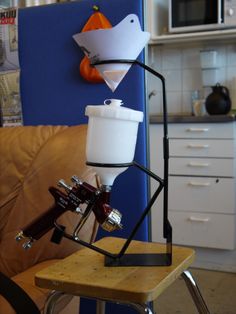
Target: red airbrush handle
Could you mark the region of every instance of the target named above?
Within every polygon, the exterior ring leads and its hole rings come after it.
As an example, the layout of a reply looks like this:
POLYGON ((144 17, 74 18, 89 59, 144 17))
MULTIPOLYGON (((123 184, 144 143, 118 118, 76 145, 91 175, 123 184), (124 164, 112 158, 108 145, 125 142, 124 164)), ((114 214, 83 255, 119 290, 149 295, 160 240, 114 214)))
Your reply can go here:
POLYGON ((64 213, 69 210, 75 210, 74 206, 71 206, 69 202, 68 196, 57 189, 53 187, 52 187, 50 188, 49 189, 50 193, 54 196, 55 200, 55 205, 50 207, 49 209, 36 218, 22 229, 22 232, 24 236, 28 238, 32 238, 33 240, 37 240, 39 239, 50 230, 54 227, 54 222, 64 213))

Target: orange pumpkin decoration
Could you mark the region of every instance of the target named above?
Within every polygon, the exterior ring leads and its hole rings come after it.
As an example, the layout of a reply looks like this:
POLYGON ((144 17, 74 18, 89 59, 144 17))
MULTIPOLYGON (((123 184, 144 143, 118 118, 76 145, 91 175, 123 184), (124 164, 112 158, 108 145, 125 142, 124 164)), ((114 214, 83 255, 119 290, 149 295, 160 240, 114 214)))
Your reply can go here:
MULTIPOLYGON (((89 31, 97 29, 102 29, 111 28, 112 26, 108 19, 100 12, 97 10, 99 10, 97 6, 92 7, 96 12, 91 15, 91 16, 83 28, 82 31, 83 32, 89 31)), ((82 60, 80 64, 80 73, 83 78, 87 81, 93 83, 99 83, 104 82, 103 78, 102 77, 99 73, 96 68, 90 65, 90 61, 86 55, 82 60)))

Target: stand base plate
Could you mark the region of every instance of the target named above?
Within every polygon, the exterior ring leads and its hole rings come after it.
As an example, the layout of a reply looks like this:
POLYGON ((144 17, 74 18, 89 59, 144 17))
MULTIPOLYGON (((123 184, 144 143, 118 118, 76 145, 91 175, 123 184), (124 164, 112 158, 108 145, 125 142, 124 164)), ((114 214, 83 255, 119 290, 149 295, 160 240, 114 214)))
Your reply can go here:
POLYGON ((171 264, 171 254, 167 253, 158 253, 154 254, 126 254, 119 258, 117 258, 105 257, 105 266, 170 266, 171 264))

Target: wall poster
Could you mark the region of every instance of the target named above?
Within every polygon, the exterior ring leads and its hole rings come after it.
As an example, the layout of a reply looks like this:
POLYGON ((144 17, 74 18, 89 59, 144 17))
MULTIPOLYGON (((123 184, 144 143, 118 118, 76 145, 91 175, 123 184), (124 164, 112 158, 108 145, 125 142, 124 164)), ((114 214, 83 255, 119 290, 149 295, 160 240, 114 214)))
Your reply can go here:
POLYGON ((22 115, 22 109, 20 95, 20 86, 19 82, 20 78, 20 72, 18 54, 18 12, 17 8, 8 8, 6 9, 0 9, 0 100, 1 122, 1 126, 18 126, 23 124, 22 115))

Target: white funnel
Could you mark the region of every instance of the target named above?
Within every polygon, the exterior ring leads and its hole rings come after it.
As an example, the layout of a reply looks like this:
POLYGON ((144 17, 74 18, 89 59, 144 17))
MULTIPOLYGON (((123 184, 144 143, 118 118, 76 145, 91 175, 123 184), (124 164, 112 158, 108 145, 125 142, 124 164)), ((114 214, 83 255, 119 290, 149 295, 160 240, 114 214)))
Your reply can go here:
MULTIPOLYGON (((86 107, 85 115, 89 116, 88 129, 86 148, 86 157, 88 162, 104 164, 121 164, 132 163, 134 156, 139 122, 143 121, 143 112, 138 111, 123 107, 119 107, 122 105, 122 101, 117 99, 104 100, 105 105, 89 106, 86 107)), ((124 167, 94 167, 99 176, 103 185, 112 186, 116 176, 127 169, 124 164, 124 167)))
MULTIPOLYGON (((134 14, 130 14, 124 18, 121 22, 112 28, 108 29, 102 29, 75 34, 73 37, 78 44, 92 63, 109 60, 136 60, 136 59, 150 38, 150 33, 142 31, 139 21, 138 16, 134 14)), ((110 88, 114 92, 117 87, 131 66, 131 64, 127 64, 111 64, 97 65, 96 67, 110 88)))

